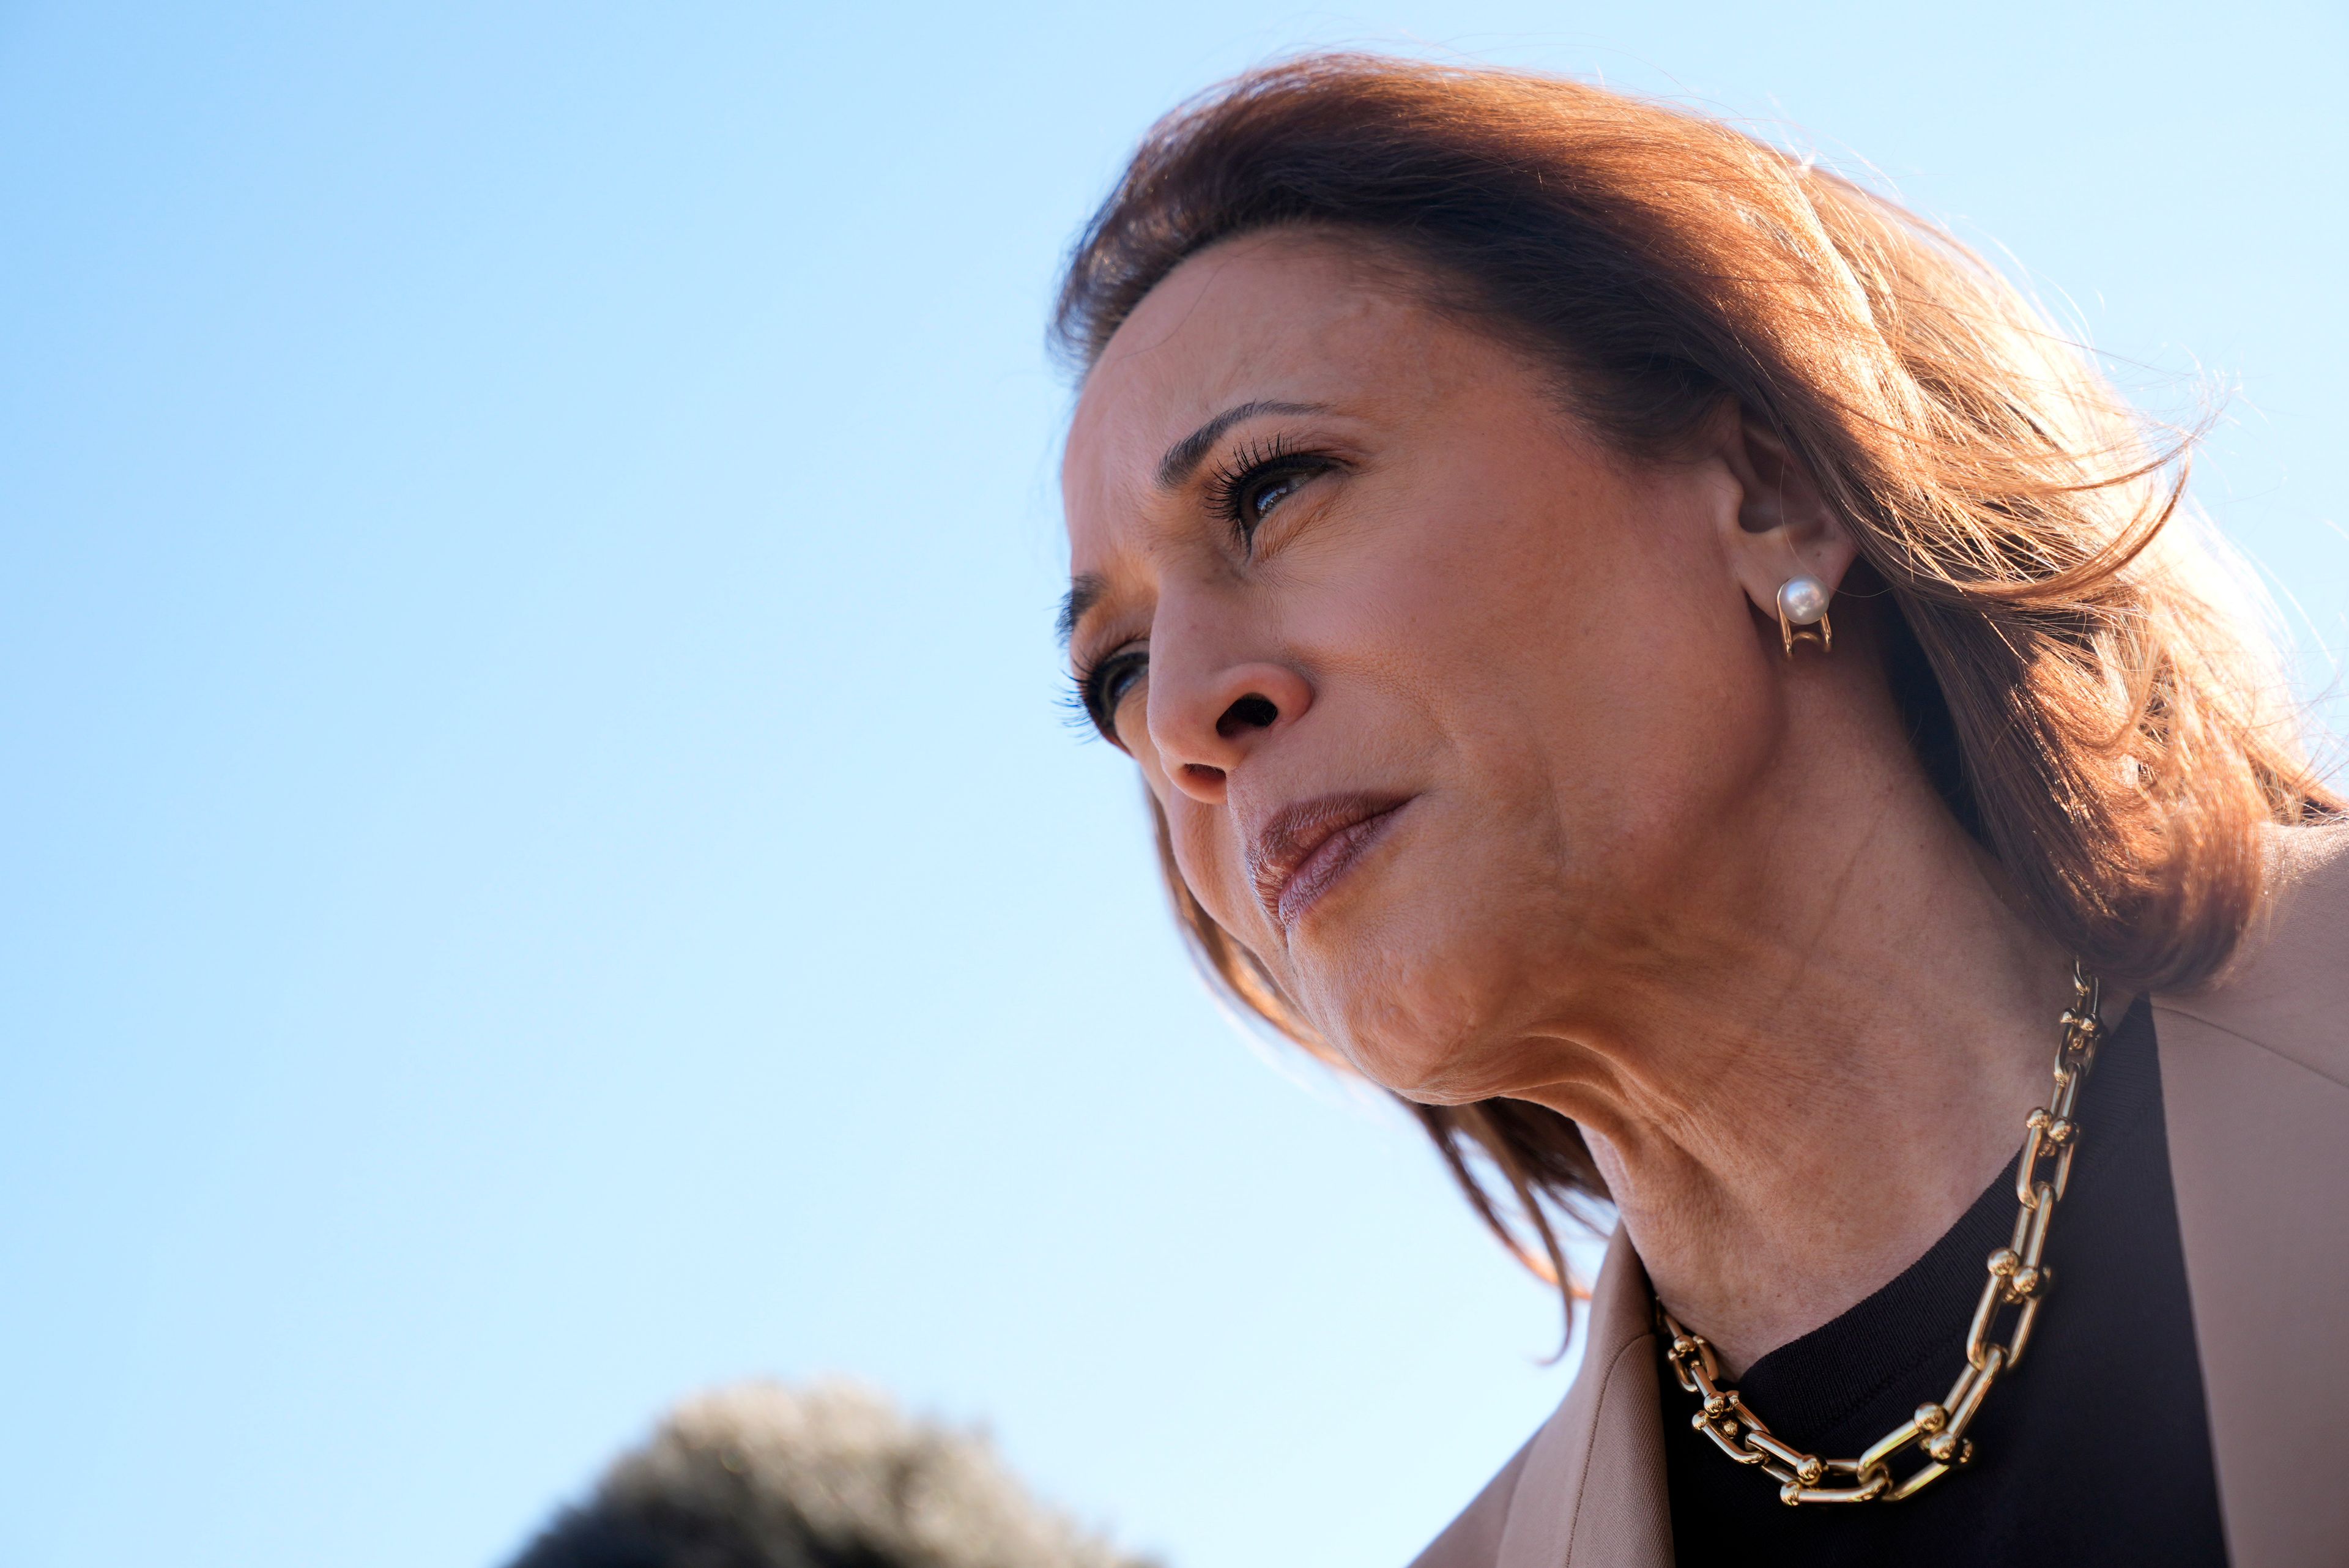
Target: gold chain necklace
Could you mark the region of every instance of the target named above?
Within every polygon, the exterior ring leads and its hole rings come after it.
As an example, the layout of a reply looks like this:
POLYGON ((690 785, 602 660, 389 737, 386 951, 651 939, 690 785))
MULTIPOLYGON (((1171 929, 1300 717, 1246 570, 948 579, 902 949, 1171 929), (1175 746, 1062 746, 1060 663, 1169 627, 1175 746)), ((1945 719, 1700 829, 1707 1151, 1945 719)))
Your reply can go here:
POLYGON ((1733 1388, 1721 1388, 1715 1352, 1703 1337, 1688 1332, 1658 1303, 1657 1316, 1669 1340, 1668 1359, 1679 1385, 1702 1401, 1691 1423, 1738 1464, 1758 1467, 1780 1484, 1780 1499, 1787 1504, 1897 1501, 1913 1495, 1972 1457, 1973 1444, 1963 1436, 1994 1382, 2018 1366, 2054 1274, 2042 1260, 2054 1209, 2064 1195, 2079 1139, 2073 1111, 2103 1032, 2098 1014, 2102 986, 2075 961, 2074 1002, 2062 1017, 2063 1035, 2054 1058, 2053 1103, 2030 1113, 2016 1181, 2019 1211, 2010 1244, 1989 1254, 1987 1282, 1967 1333, 1965 1366, 1942 1401, 1918 1406, 1912 1418, 1889 1432, 1856 1459, 1828 1459, 1801 1451, 1775 1436, 1733 1388), (1929 1461, 1896 1482, 1887 1462, 1914 1445, 1929 1461), (2008 1340, 1993 1338, 1993 1328, 2005 1307, 2019 1307, 2008 1340), (1830 1476, 1847 1484, 1825 1485, 1830 1476))

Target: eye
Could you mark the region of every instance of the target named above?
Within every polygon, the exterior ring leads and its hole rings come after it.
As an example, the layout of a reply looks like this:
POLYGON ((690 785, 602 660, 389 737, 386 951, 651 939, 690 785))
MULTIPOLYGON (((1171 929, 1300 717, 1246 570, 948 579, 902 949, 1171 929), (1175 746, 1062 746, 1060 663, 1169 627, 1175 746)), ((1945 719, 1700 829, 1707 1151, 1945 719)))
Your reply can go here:
POLYGON ((1116 721, 1122 705, 1140 683, 1148 667, 1147 648, 1131 647, 1117 651, 1079 671, 1076 677, 1076 701, 1095 730, 1112 745, 1120 744, 1116 721))
POLYGON ((1307 475, 1294 470, 1288 470, 1250 483, 1239 498, 1240 523, 1245 527, 1252 528, 1300 486, 1307 475))
POLYGON ((1207 497, 1211 509, 1228 522, 1243 541, 1249 540, 1263 521, 1311 479, 1337 466, 1336 461, 1321 454, 1289 451, 1278 437, 1267 446, 1241 450, 1207 484, 1207 497))

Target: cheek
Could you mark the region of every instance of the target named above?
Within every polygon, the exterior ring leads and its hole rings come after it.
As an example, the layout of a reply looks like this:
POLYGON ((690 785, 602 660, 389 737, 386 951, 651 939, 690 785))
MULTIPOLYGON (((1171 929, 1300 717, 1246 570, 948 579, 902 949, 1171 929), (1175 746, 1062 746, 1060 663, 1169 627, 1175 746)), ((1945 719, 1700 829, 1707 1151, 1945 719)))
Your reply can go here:
POLYGON ((1775 690, 1741 596, 1668 561, 1622 564, 1612 579, 1632 604, 1596 601, 1557 566, 1516 577, 1482 569, 1459 579, 1434 569, 1396 577, 1384 660, 1400 691, 1394 705, 1426 738, 1428 811, 1403 855, 1353 917, 1296 950, 1293 990, 1324 1034, 1371 1078, 1415 1100, 1452 1103, 1506 1092, 1522 1073, 1529 1032, 1578 981, 1656 945, 1679 890, 1703 881, 1769 761, 1775 690))
POLYGON ((1723 566, 1701 496, 1667 483, 1635 491, 1597 483, 1564 514, 1539 515, 1534 498, 1520 498, 1526 512, 1495 521, 1484 552, 1449 552, 1425 564, 1410 622, 1437 633, 1426 698, 1452 732, 1448 738, 1470 775, 1490 781, 1498 798, 1538 786, 1570 835, 1569 853, 1586 853, 1653 818, 1673 819, 1717 805, 1726 778, 1753 767, 1752 739, 1768 728, 1773 689, 1742 589, 1723 566))
POLYGON ((1596 786, 1590 810, 1603 809, 1627 854, 1664 866, 1678 858, 1676 851, 1713 837, 1711 828, 1745 815, 1783 724, 1778 690, 1768 665, 1743 596, 1734 592, 1698 593, 1684 587, 1676 594, 1651 594, 1647 614, 1618 628, 1610 648, 1589 662, 1582 723, 1557 743, 1573 745, 1596 786))
POLYGON ((1206 806, 1174 789, 1147 748, 1131 751, 1164 835, 1164 843, 1183 888, 1219 927, 1261 958, 1278 950, 1268 942, 1261 909, 1255 901, 1226 814, 1206 806))
POLYGON ((1221 928, 1261 956, 1270 950, 1263 929, 1264 918, 1249 886, 1226 816, 1175 794, 1170 801, 1165 791, 1155 794, 1168 826, 1168 836, 1177 872, 1192 896, 1221 928))

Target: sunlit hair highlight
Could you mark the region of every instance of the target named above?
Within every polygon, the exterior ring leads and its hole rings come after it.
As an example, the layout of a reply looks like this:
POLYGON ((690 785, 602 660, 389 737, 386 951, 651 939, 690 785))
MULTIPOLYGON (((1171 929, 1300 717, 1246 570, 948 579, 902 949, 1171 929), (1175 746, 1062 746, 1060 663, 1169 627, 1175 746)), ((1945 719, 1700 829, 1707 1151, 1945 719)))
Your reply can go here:
MULTIPOLYGON (((2140 417, 2019 291, 1945 233, 1873 192, 1703 117, 1555 77, 1357 55, 1317 55, 1249 73, 1181 108, 1152 130, 1073 250, 1055 315, 1055 341, 1081 372, 1147 293, 1185 258, 1225 239, 1272 228, 1318 229, 1405 257, 1425 301, 1551 364, 1568 408, 1630 456, 1669 460, 1709 417, 1733 400, 1776 434, 1815 478, 1859 548, 1854 583, 1880 588, 1892 608, 1888 671, 1924 762, 1953 812, 1997 859, 2041 926, 2117 988, 2178 990, 2216 974, 2261 907, 2270 829, 2341 809, 2311 768, 2272 645, 2253 622, 2225 555, 2183 522, 2188 437, 2140 417)), ((1606 1189, 1574 1123, 1537 1106, 1497 1100, 1413 1110, 1485 1223, 1550 1278, 1567 1277, 1550 1214, 1588 1215, 1606 1189)), ((1261 964, 1208 915, 1177 874, 1160 818, 1160 857, 1183 933, 1211 978, 1237 1002, 1318 1056, 1343 1066, 1261 964)))

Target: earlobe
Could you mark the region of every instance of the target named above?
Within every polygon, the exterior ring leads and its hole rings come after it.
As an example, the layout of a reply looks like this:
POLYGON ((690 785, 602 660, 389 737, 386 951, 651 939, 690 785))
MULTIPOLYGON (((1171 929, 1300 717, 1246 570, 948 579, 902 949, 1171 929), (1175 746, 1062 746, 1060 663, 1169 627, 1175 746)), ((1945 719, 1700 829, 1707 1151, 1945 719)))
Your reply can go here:
POLYGON ((1733 568, 1754 609, 1778 624, 1785 650, 1790 658, 1795 641, 1812 641, 1831 651, 1830 602, 1857 553, 1854 543, 1811 474, 1776 434, 1743 413, 1731 428, 1723 428, 1721 454, 1740 488, 1734 518, 1724 540, 1733 568))

